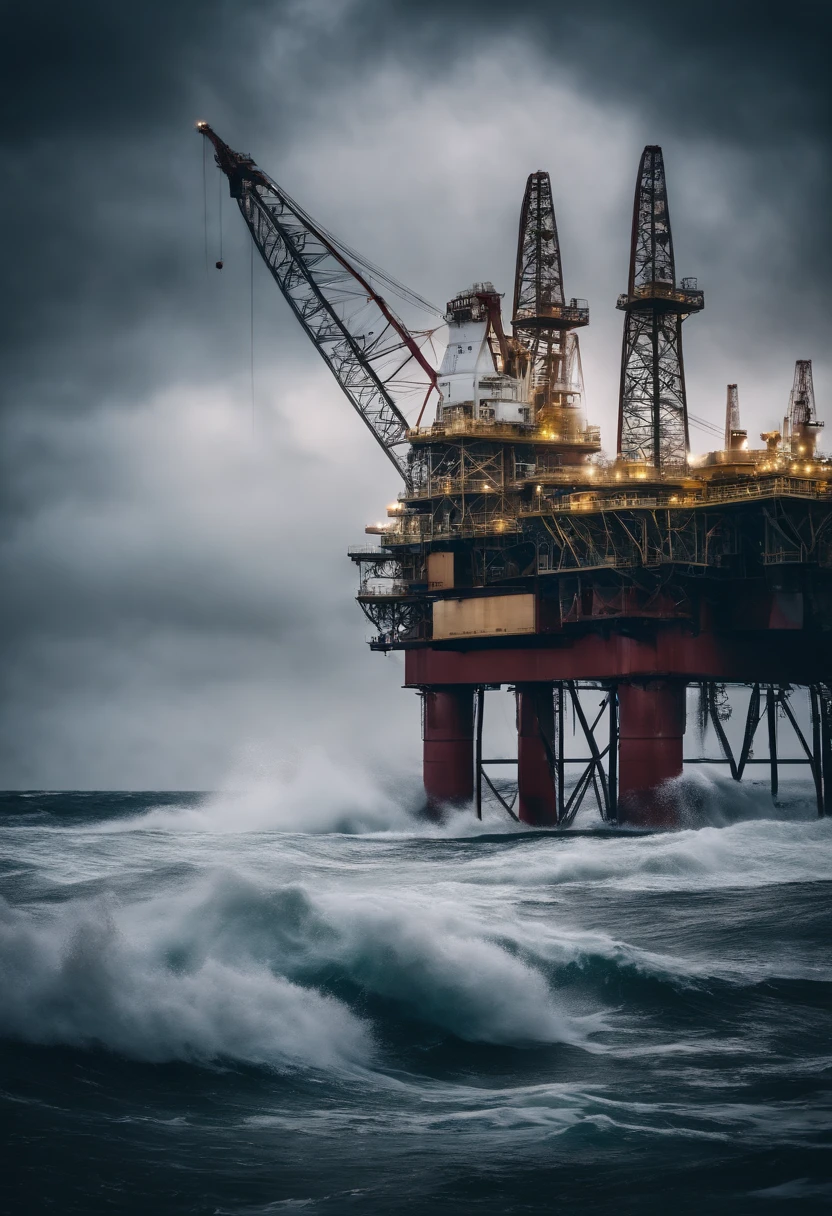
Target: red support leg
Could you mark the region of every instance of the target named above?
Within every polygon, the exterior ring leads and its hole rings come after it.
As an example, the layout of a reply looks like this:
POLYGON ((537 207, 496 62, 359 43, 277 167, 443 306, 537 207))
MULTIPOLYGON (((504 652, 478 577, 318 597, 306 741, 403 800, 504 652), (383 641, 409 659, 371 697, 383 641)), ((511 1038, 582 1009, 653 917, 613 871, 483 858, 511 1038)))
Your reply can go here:
POLYGON ((669 796, 658 788, 664 782, 681 775, 683 768, 683 739, 685 728, 685 684, 681 681, 652 681, 645 684, 619 684, 619 784, 618 821, 641 826, 679 827, 679 808, 669 796))
POLYGON ((473 690, 469 687, 454 688, 429 688, 424 691, 423 762, 424 785, 430 807, 437 808, 444 804, 459 804, 471 802, 474 792, 473 753, 473 690))
POLYGON ((551 740, 553 735, 552 689, 550 685, 526 685, 517 688, 518 764, 518 816, 522 822, 540 826, 554 826, 558 820, 556 789, 542 732, 551 740))

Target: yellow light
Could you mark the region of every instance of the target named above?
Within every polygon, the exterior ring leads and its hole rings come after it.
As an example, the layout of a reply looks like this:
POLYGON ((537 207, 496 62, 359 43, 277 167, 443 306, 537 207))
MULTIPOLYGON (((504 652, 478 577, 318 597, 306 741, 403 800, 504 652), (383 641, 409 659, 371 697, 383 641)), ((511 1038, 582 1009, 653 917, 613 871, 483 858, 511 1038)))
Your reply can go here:
POLYGON ((201 131, 205 129, 208 124, 203 120, 198 120, 196 123, 196 128, 201 131))
POLYGON ((538 485, 536 488, 536 491, 539 495, 542 491, 542 486, 538 485))
POLYGON ((808 473, 812 471, 812 467, 811 464, 806 464, 804 467, 804 471, 808 473))
POLYGON ((671 496, 670 501, 671 503, 675 503, 679 501, 677 496, 671 496))

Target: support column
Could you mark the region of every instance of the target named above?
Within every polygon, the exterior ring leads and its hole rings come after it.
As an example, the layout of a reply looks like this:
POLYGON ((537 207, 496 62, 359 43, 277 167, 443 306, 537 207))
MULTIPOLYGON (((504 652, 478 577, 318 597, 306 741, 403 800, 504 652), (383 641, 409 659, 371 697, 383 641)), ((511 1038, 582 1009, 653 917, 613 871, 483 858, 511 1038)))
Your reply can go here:
POLYGON ((821 738, 821 759, 823 794, 823 816, 832 816, 832 699, 828 685, 821 685, 819 689, 819 698, 821 738))
POLYGON ((553 768, 554 721, 552 685, 519 685, 517 690, 518 766, 518 817, 523 822, 540 826, 552 826, 558 823, 558 809, 553 768))
POLYGON ((474 795, 473 737, 473 690, 469 687, 426 688, 423 695, 423 779, 429 805, 434 808, 447 804, 460 804, 470 802, 474 795))
POLYGON ((643 685, 621 683, 618 688, 619 706, 619 822, 642 826, 679 827, 679 809, 658 787, 665 781, 680 776, 683 770, 683 739, 685 728, 685 684, 681 681, 651 681, 643 685))

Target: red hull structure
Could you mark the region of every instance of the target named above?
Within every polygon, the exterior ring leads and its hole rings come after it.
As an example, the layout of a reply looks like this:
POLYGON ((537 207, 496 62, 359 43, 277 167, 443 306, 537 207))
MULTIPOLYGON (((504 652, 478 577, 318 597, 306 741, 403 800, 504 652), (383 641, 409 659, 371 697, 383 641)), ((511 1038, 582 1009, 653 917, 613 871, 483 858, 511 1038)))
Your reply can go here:
MULTIPOLYGON (((558 730, 553 712, 553 690, 589 684, 607 691, 616 734, 610 736, 607 802, 617 823, 643 827, 680 827, 683 819, 680 791, 672 782, 683 774, 687 687, 691 683, 711 690, 727 683, 772 689, 750 712, 746 732, 769 712, 769 734, 774 728, 775 707, 787 702, 788 689, 795 684, 811 687, 817 734, 814 751, 803 743, 818 786, 819 805, 830 798, 821 791, 822 752, 829 752, 829 698, 817 682, 820 674, 832 671, 832 633, 784 629, 721 634, 692 632, 689 622, 641 622, 641 637, 629 636, 620 631, 567 636, 548 644, 538 637, 517 642, 423 645, 406 650, 406 684, 424 694, 424 783, 431 807, 471 801, 474 787, 474 694, 477 689, 515 687, 517 708, 517 819, 532 826, 555 827, 564 823, 563 775, 558 778, 558 730)), ((747 737, 745 764, 750 761, 753 734, 747 737)), ((581 713, 577 691, 574 702, 581 713)))
POLYGON ((445 804, 458 805, 471 802, 474 795, 473 718, 473 690, 464 686, 453 688, 433 688, 425 691, 423 705, 423 772, 425 789, 429 804, 433 809, 445 804))

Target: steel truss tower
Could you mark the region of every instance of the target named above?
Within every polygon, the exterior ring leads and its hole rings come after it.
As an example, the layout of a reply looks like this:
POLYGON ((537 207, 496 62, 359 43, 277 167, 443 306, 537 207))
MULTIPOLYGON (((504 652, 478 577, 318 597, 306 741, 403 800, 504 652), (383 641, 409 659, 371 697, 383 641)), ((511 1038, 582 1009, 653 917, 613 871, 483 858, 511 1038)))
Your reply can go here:
POLYGON ((642 155, 635 193, 628 286, 627 293, 618 297, 617 307, 626 313, 623 343, 618 426, 618 451, 625 460, 647 463, 658 470, 685 466, 689 449, 688 424, 680 323, 691 313, 704 308, 703 292, 697 290, 696 279, 684 279, 677 289, 663 156, 660 147, 647 145, 642 155))
POLYGON ((585 300, 572 298, 567 305, 564 294, 562 266, 550 177, 546 171, 537 171, 528 177, 520 217, 512 319, 514 335, 528 350, 530 359, 530 395, 536 421, 550 423, 564 439, 574 438, 584 430, 583 386, 578 339, 573 330, 589 324, 589 310, 585 300))

